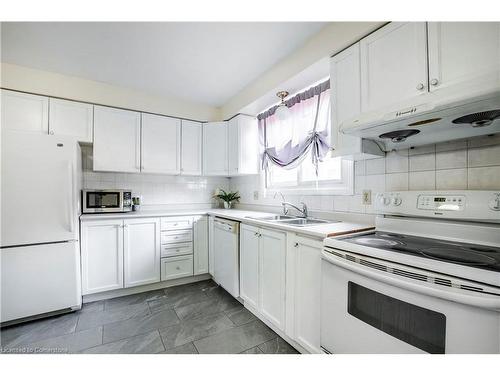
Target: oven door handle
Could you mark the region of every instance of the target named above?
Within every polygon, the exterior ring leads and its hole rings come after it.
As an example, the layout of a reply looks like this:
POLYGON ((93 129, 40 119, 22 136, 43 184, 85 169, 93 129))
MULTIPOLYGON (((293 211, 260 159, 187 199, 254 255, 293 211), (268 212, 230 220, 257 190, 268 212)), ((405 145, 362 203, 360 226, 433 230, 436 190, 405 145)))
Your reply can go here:
POLYGON ((323 260, 352 272, 365 276, 390 285, 430 296, 455 302, 467 305, 493 310, 500 311, 500 296, 488 295, 480 292, 468 291, 451 287, 440 287, 435 284, 427 283, 417 280, 407 281, 402 278, 383 271, 378 271, 338 257, 324 252, 322 254, 323 260), (443 288, 449 288, 450 290, 443 290, 443 288))

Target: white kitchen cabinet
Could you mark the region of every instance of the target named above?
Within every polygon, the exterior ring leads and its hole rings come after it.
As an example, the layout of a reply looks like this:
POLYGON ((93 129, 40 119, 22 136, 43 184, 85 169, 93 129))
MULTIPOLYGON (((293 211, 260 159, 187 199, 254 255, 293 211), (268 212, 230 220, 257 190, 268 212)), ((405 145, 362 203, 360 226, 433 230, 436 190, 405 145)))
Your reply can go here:
POLYGON ((426 22, 393 22, 369 35, 360 41, 361 85, 362 98, 361 103, 362 112, 377 110, 408 100, 427 93, 428 86, 427 81, 427 57, 426 22))
POLYGON ((203 166, 202 161, 203 127, 202 123, 188 120, 182 120, 181 129, 181 175, 187 175, 198 176, 202 175, 202 170, 203 166))
POLYGON ((140 173, 140 149, 141 117, 139 112, 118 109, 100 106, 94 106, 94 134, 93 161, 94 171, 101 171, 128 172, 136 173, 140 173))
POLYGON ((285 283, 286 237, 285 233, 264 229, 260 229, 260 275, 259 279, 260 291, 260 309, 262 314, 279 329, 285 330, 285 283))
POLYGON ((66 135, 74 137, 78 142, 93 143, 93 105, 74 101, 51 98, 49 98, 49 135, 66 135))
POLYGON ((146 173, 171 174, 176 175, 180 173, 181 163, 181 120, 169 117, 150 114, 142 113, 141 160, 141 172, 146 173))
POLYGON ((161 280, 163 281, 176 279, 184 277, 188 277, 193 275, 193 255, 188 255, 186 256, 179 256, 168 258, 161 258, 161 280))
POLYGON ((227 122, 210 122, 203 125, 203 173, 207 176, 228 176, 228 126, 227 122))
POLYGON ((259 309, 259 232, 259 228, 250 225, 242 224, 240 227, 240 297, 249 305, 255 309, 259 309))
POLYGON ((98 221, 89 221, 82 222, 81 229, 82 294, 84 295, 116 289, 123 288, 123 220, 100 220, 98 221))
POLYGON ((207 216, 201 216, 199 217, 195 217, 193 221, 194 249, 194 275, 204 274, 209 272, 209 253, 208 246, 209 248, 208 227, 208 220, 207 216))
POLYGON ((48 98, 43 96, 28 94, 7 90, 1 90, 1 123, 2 129, 5 129, 28 132, 36 132, 44 134, 48 134, 48 98))
POLYGON ((139 219, 128 219, 124 220, 124 239, 123 243, 124 263, 124 287, 131 287, 160 281, 160 218, 141 218, 139 219))
POLYGON ((259 145, 258 126, 257 119, 250 116, 239 114, 228 121, 228 161, 229 175, 233 176, 240 175, 258 174, 259 170, 259 145))
POLYGON ((258 311, 268 321, 277 328, 284 331, 285 327, 286 258, 286 234, 282 232, 260 228, 243 224, 240 229, 240 296, 248 306, 258 311))
POLYGON ((500 82, 500 22, 429 22, 428 27, 429 63, 429 75, 430 91, 435 91, 443 89, 469 90, 475 86, 482 88, 490 86, 498 86, 500 82))
POLYGON ((321 353, 320 342, 320 295, 321 273, 321 259, 322 241, 315 240, 297 235, 292 235, 293 237, 289 243, 287 250, 287 314, 287 327, 290 326, 288 334, 305 349, 311 353, 321 353))
POLYGON ((208 220, 208 247, 209 257, 208 262, 209 262, 208 266, 209 272, 210 275, 214 276, 214 217, 209 215, 208 220))

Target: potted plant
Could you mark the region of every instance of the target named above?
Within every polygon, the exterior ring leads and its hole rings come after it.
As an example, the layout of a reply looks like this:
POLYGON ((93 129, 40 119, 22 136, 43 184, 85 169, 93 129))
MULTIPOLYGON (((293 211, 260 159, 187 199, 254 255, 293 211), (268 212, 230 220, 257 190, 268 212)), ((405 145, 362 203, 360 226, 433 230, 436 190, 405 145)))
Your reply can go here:
POLYGON ((226 209, 230 209, 234 201, 239 201, 240 197, 239 192, 230 192, 232 191, 227 192, 222 189, 218 189, 218 190, 214 196, 214 198, 216 198, 223 201, 224 203, 224 208, 226 209))

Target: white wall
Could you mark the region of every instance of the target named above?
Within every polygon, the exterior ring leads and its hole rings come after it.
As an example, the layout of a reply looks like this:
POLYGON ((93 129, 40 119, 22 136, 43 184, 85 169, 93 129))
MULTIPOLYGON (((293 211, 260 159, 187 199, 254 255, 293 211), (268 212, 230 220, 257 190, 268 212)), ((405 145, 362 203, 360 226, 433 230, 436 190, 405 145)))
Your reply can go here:
POLYGON ((201 121, 217 121, 220 117, 220 109, 203 104, 188 102, 177 98, 161 96, 150 94, 144 92, 85 79, 34 69, 12 64, 1 63, 0 85, 4 88, 44 95, 89 102, 140 111, 150 112, 201 121))
MULTIPOLYGON (((354 179, 355 195, 351 196, 320 195, 291 195, 283 191, 286 199, 293 203, 305 202, 312 211, 365 213, 370 215, 373 211, 373 207, 362 205, 361 191, 369 188, 372 192, 372 200, 375 193, 386 191, 429 190, 500 190, 500 133, 493 136, 479 137, 468 140, 442 143, 428 146, 388 153, 385 157, 363 161, 355 161, 355 175, 354 179)), ((241 203, 247 205, 280 206, 280 198, 274 199, 272 195, 265 197, 260 188, 259 176, 246 176, 242 177, 231 178, 230 186, 232 190, 238 190, 242 196, 241 203), (259 199, 254 200, 254 191, 259 191, 259 199)))

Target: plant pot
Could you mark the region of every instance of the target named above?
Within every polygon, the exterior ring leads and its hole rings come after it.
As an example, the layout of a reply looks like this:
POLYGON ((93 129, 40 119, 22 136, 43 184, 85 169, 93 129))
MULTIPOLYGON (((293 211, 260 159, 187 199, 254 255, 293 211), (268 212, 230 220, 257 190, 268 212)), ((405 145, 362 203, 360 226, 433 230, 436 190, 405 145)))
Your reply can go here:
POLYGON ((232 202, 228 202, 224 201, 224 208, 227 209, 231 209, 232 205, 232 202))

